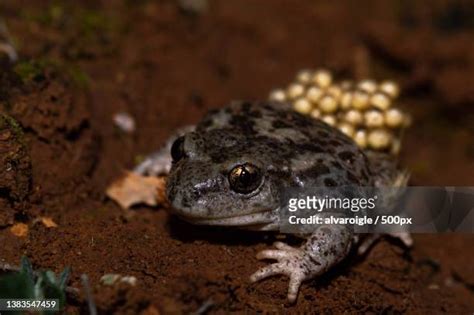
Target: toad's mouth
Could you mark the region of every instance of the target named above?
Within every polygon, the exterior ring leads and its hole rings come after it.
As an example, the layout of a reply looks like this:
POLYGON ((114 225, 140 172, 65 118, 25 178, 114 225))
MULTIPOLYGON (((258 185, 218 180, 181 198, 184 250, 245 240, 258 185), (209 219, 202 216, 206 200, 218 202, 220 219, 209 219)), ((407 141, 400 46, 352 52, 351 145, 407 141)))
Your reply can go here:
POLYGON ((248 227, 260 225, 265 225, 276 222, 278 219, 278 215, 274 211, 268 210, 264 211, 242 215, 238 215, 226 217, 212 218, 201 218, 181 216, 184 220, 197 225, 226 226, 233 226, 248 227))

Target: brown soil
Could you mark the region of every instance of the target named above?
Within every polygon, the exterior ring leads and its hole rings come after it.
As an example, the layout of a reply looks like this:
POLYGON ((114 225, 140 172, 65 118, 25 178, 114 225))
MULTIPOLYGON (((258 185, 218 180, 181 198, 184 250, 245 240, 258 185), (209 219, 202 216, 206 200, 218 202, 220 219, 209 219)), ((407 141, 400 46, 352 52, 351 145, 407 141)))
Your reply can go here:
MULTIPOLYGON (((365 258, 351 256, 328 274, 304 285, 296 305, 285 304, 287 278, 278 277, 256 284, 248 283, 248 276, 263 264, 254 258, 258 251, 271 245, 277 236, 225 229, 192 226, 171 217, 164 210, 139 207, 126 213, 103 195, 107 185, 144 155, 158 148, 174 129, 197 121, 207 109, 221 106, 233 99, 264 99, 271 88, 285 85, 300 68, 326 66, 343 76, 362 77, 369 74, 377 78, 390 77, 400 81, 404 89, 403 106, 414 115, 414 125, 405 137, 402 161, 412 172, 412 185, 471 185, 474 177, 474 87, 470 83, 474 75, 474 6, 468 2, 431 1, 429 7, 409 1, 326 2, 278 0, 270 1, 243 0, 209 1, 208 7, 199 12, 179 7, 178 1, 113 1, 82 1, 73 6, 71 1, 1 1, 0 10, 19 49, 22 61, 11 69, 2 58, 0 81, 0 263, 17 263, 22 255, 30 257, 35 267, 58 271, 65 266, 73 267, 71 286, 81 287, 79 276, 85 272, 90 278, 100 313, 145 314, 194 312, 206 304, 204 311, 212 313, 244 312, 377 313, 432 313, 468 314, 474 311, 473 235, 416 235, 414 249, 406 252, 398 243, 388 240, 379 241, 365 258), (138 126, 135 134, 125 134, 113 126, 112 115, 125 110, 135 118, 138 126), (134 276, 138 279, 136 287, 125 285, 106 287, 98 282, 106 272, 134 276), (14 236, 9 229, 14 222, 27 222, 31 228, 26 238, 14 236), (52 217, 59 227, 49 228, 32 222, 40 216, 52 217)), ((86 303, 80 298, 70 300, 69 312, 86 312, 86 303)))

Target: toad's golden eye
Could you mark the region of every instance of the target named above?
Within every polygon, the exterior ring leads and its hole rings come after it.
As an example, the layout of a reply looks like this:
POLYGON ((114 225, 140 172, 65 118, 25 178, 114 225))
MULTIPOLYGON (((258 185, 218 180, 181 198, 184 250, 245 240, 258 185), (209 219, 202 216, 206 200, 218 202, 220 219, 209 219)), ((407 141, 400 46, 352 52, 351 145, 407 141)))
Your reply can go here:
POLYGON ((229 182, 232 189, 236 192, 246 194, 251 192, 258 188, 262 180, 262 176, 260 170, 255 166, 251 164, 247 163, 235 167, 230 171, 229 176, 229 182))

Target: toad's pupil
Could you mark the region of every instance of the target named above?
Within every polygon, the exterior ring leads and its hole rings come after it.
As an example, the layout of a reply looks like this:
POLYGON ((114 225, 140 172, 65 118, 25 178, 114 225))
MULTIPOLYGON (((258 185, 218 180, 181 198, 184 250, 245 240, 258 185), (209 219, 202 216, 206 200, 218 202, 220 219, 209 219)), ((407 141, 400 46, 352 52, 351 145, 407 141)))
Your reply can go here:
POLYGON ((240 175, 240 180, 242 184, 246 185, 250 184, 255 177, 255 173, 249 172, 244 166, 241 170, 240 175))

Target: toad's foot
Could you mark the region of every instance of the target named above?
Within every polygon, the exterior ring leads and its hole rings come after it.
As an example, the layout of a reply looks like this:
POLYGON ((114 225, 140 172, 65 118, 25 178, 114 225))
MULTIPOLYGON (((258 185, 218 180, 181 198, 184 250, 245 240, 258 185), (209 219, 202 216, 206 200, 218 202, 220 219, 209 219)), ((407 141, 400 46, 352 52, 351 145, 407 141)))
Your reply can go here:
POLYGON ((262 268, 253 274, 250 278, 251 282, 255 282, 274 275, 285 275, 290 278, 289 282, 288 297, 289 302, 295 302, 301 285, 303 281, 311 279, 322 274, 345 257, 349 251, 352 241, 352 232, 340 226, 322 226, 308 238, 307 242, 300 248, 295 248, 278 241, 274 245, 277 249, 264 250, 257 254, 257 259, 268 259, 277 260, 277 262, 268 266, 262 268))
POLYGON ((264 250, 257 254, 257 259, 270 259, 277 260, 278 262, 262 268, 253 274, 250 278, 252 282, 256 282, 262 279, 275 275, 282 274, 290 277, 288 293, 288 299, 291 303, 295 301, 300 287, 303 281, 311 278, 309 270, 307 266, 309 259, 302 249, 292 247, 280 242, 276 242, 274 245, 277 249, 264 250))

